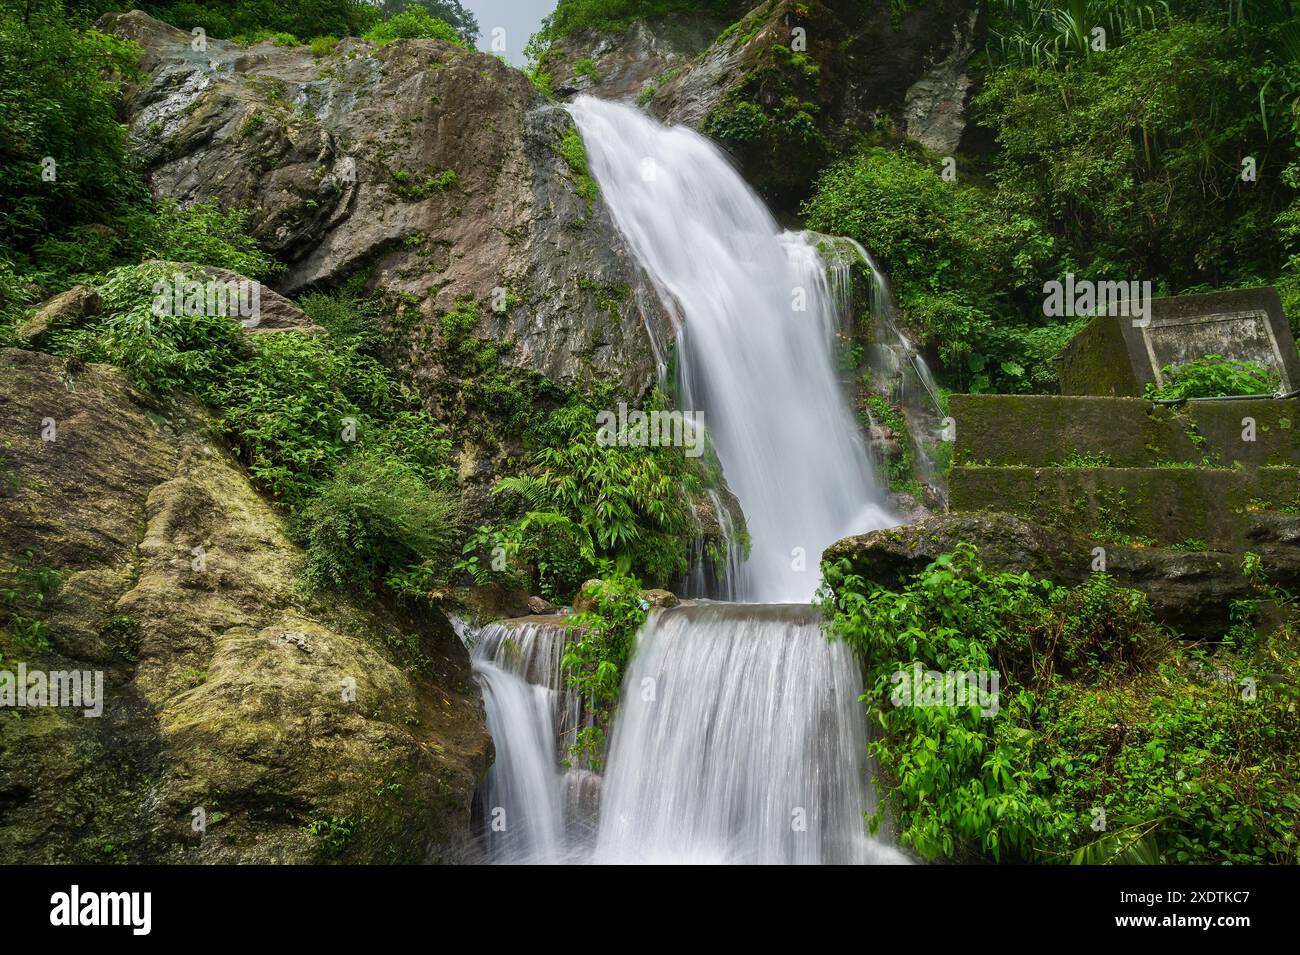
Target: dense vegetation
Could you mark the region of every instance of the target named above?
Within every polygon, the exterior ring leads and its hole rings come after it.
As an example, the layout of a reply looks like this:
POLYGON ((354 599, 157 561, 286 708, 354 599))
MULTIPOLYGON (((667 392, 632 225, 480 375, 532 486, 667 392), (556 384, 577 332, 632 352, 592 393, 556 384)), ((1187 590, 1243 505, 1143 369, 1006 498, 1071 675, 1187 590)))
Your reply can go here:
MULTIPOLYGON (((873 584, 854 574, 847 562, 825 567, 824 603, 833 637, 847 641, 868 662, 865 702, 879 732, 872 749, 890 784, 885 806, 903 844, 927 859, 1022 861, 1295 863, 1300 860, 1300 792, 1290 764, 1297 724, 1295 634, 1287 627, 1268 635, 1254 626, 1255 600, 1239 608, 1240 623, 1221 648, 1178 641, 1153 621, 1145 597, 1098 573, 1076 587, 1059 587, 1031 577, 986 571, 973 548, 962 546, 895 590, 873 584), (1000 673, 997 706, 908 704, 917 697, 895 697, 915 668, 940 673, 1000 673)), ((1259 600, 1291 600, 1259 584, 1259 600)), ((1258 579, 1258 560, 1249 555, 1244 571, 1258 579)))
POLYGON ((1181 0, 1148 8, 1113 0, 1068 5, 1050 0, 1011 0, 991 6, 993 38, 983 57, 987 77, 975 104, 975 119, 995 135, 998 147, 990 156, 954 156, 956 177, 943 178, 944 159, 896 138, 886 124, 865 145, 826 170, 804 211, 812 228, 856 238, 880 255, 890 269, 905 319, 940 359, 945 383, 960 391, 1051 391, 1055 385, 1051 359, 1076 326, 1043 316, 1043 280, 1070 272, 1090 280, 1152 281, 1156 295, 1274 283, 1281 288, 1292 325, 1300 323, 1300 132, 1294 106, 1300 99, 1300 28, 1294 3, 1274 2, 1236 6, 1181 0), (1109 26, 1105 51, 1094 50, 1087 23, 1109 26))

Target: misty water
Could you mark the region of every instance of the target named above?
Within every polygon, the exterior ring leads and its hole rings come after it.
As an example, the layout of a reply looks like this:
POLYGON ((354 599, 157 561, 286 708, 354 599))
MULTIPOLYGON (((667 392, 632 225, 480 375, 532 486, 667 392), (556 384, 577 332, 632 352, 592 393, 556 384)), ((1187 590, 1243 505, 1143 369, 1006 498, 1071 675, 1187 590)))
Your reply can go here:
POLYGON ((899 853, 866 835, 864 813, 872 807, 860 670, 846 647, 826 640, 813 605, 823 548, 842 537, 896 524, 839 381, 833 357, 842 304, 816 236, 784 231, 716 145, 687 128, 663 126, 631 106, 581 96, 569 107, 586 146, 592 173, 623 237, 676 324, 681 408, 703 412, 705 426, 746 518, 752 543, 748 560, 735 559, 713 595, 735 602, 704 601, 658 612, 640 630, 611 731, 604 779, 561 765, 584 713, 564 687, 559 662, 566 631, 559 623, 489 628, 478 637, 473 653, 498 757, 479 796, 491 862, 863 863, 904 861, 899 853), (492 831, 492 813, 504 824, 492 831))

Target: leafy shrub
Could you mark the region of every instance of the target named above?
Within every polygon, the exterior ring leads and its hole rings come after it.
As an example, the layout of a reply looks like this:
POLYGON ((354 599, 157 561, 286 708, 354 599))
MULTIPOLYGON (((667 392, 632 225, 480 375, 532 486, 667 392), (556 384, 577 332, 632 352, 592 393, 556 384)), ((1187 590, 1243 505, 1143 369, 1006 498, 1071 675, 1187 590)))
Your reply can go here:
POLYGON ((37 0, 29 4, 6 4, 0 7, 0 87, 5 93, 0 111, 0 205, 6 212, 0 219, 0 244, 21 247, 59 228, 109 220, 118 212, 146 195, 127 154, 124 130, 117 121, 118 77, 133 71, 139 48, 115 37, 68 24, 60 0, 37 0), (52 180, 45 175, 48 159, 54 160, 52 180))
POLYGON ((132 212, 123 223, 125 233, 124 254, 137 258, 150 258, 193 263, 228 269, 254 279, 264 279, 283 269, 282 265, 260 249, 249 231, 249 212, 238 209, 223 210, 215 199, 202 200, 183 207, 170 198, 165 198, 149 211, 132 212))
POLYGON ((239 321, 223 316, 154 314, 154 287, 158 281, 170 286, 172 274, 160 265, 122 267, 112 271, 100 288, 103 318, 88 328, 56 334, 52 348, 58 354, 117 365, 127 371, 142 390, 158 393, 186 387, 202 397, 210 397, 232 367, 241 361, 247 347, 239 321))
POLYGON ((1278 55, 1278 27, 1161 18, 1158 28, 1130 29, 1121 45, 1063 64, 1010 64, 994 69, 976 103, 979 121, 994 131, 1001 147, 993 175, 1004 202, 1032 214, 1089 272, 1105 278, 1158 278, 1170 288, 1256 284, 1259 276, 1276 275, 1282 261, 1274 220, 1292 198, 1280 172, 1295 156, 1295 138, 1276 134, 1288 124, 1289 103, 1300 93, 1300 65, 1278 55), (1243 182, 1243 156, 1276 172, 1243 182))
POLYGON ((732 0, 560 0, 554 11, 543 22, 541 30, 533 39, 539 44, 547 44, 579 30, 585 29, 615 31, 626 29, 635 19, 658 16, 678 12, 726 14, 745 4, 737 3, 732 0))
POLYGON ((422 7, 410 7, 388 20, 379 22, 364 34, 364 39, 381 46, 398 39, 414 39, 433 38, 443 40, 462 48, 466 48, 466 42, 452 25, 446 21, 435 17, 422 7))
POLYGON ((1218 355, 1208 355, 1203 358, 1181 365, 1166 366, 1161 370, 1166 382, 1158 387, 1153 383, 1147 385, 1146 394, 1150 399, 1163 400, 1271 394, 1279 382, 1264 368, 1255 362, 1231 360, 1218 355))
POLYGON ((635 578, 615 574, 584 587, 581 596, 593 604, 595 609, 569 617, 568 626, 578 632, 578 639, 566 643, 561 661, 562 668, 567 671, 569 686, 582 698, 604 709, 607 723, 610 708, 617 702, 623 677, 638 631, 648 615, 640 597, 641 585, 635 578))
POLYGON ((889 264, 891 280, 905 319, 924 344, 934 346, 957 385, 976 392, 996 388, 1015 391, 1051 385, 1055 379, 1051 358, 1073 329, 1068 325, 1045 325, 1041 312, 1040 273, 1051 268, 1056 255, 1053 241, 1033 218, 991 204, 989 197, 974 186, 943 181, 938 163, 908 152, 872 146, 828 168, 803 210, 809 226, 819 231, 852 237, 889 264), (1021 317, 1038 313, 1031 323, 1021 317))
POLYGON ((1289 770, 1300 713, 1293 684, 1265 688, 1264 672, 1300 672, 1289 630, 1262 642, 1254 654, 1220 654, 1211 665, 1205 650, 1181 648, 1153 623, 1144 597, 1098 574, 1076 587, 1059 587, 1021 575, 989 573, 964 544, 894 591, 855 576, 847 562, 825 566, 824 604, 832 637, 848 641, 868 666, 864 702, 880 732, 871 745, 885 782, 887 804, 903 841, 924 858, 1042 861, 1108 861, 1119 856, 1183 862, 1294 862, 1300 855, 1300 799, 1289 770), (993 670, 1001 675, 998 712, 985 719, 976 706, 892 706, 893 676, 915 665, 939 671, 993 670), (1246 700, 1235 681, 1247 675, 1258 682, 1259 698, 1246 700), (1107 818, 1106 837, 1092 830, 1099 809, 1107 818), (1231 672, 1228 686, 1214 675, 1231 672))
POLYGON ((205 29, 211 36, 225 38, 283 33, 307 39, 323 36, 359 36, 381 18, 378 7, 364 0, 303 0, 290 4, 267 0, 181 0, 177 2, 144 0, 137 6, 156 17, 187 31, 197 26, 205 29))
POLYGON ((598 440, 595 407, 577 401, 551 416, 547 446, 536 452, 528 474, 499 480, 496 491, 517 494, 528 508, 523 517, 506 531, 507 548, 535 566, 544 592, 564 600, 584 580, 611 565, 624 574, 632 572, 660 587, 686 570, 685 538, 692 517, 687 496, 703 484, 680 448, 603 446, 598 440))
POLYGON ((327 57, 335 51, 339 41, 337 37, 329 36, 324 36, 312 39, 309 44, 312 55, 318 59, 327 57))
POLYGON ((459 505, 455 496, 429 485, 416 470, 395 457, 382 454, 364 453, 345 461, 298 514, 294 525, 306 547, 306 578, 317 585, 360 587, 369 594, 376 583, 392 578, 408 581, 412 570, 420 569, 426 589, 451 563, 450 556, 459 532, 459 505))
POLYGON ((291 507, 306 501, 346 458, 351 445, 342 436, 350 421, 355 423, 357 443, 363 447, 379 429, 377 421, 398 406, 402 393, 385 369, 374 360, 316 337, 293 335, 262 335, 251 339, 252 357, 231 368, 213 402, 221 409, 222 428, 234 438, 253 478, 291 507))

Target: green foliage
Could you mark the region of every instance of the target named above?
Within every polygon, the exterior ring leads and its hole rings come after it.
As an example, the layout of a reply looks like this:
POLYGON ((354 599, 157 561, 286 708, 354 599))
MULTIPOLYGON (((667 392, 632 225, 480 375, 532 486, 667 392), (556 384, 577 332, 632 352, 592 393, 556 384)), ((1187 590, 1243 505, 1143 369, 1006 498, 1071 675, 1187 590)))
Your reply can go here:
POLYGON ((1056 257, 1054 242, 1035 219, 995 206, 976 186, 942 180, 940 163, 912 152, 872 146, 832 166, 822 177, 803 211, 810 228, 856 239, 890 264, 892 284, 905 319, 924 344, 934 346, 958 385, 972 391, 991 390, 1024 391, 1053 384, 1052 356, 1069 338, 1075 325, 1042 325, 1041 297, 1035 298, 1040 274, 1051 269, 1056 257), (1019 318, 1032 309, 1038 312, 1033 325, 1019 318))
POLYGON ((20 651, 43 652, 50 648, 47 624, 36 614, 57 600, 64 582, 64 574, 53 568, 37 564, 31 551, 25 551, 14 563, 0 562, 0 634, 8 637, 20 651))
POLYGON ((249 213, 239 209, 223 210, 215 199, 208 199, 183 207, 168 197, 148 212, 134 211, 125 219, 124 230, 128 235, 122 254, 135 258, 153 258, 181 262, 192 262, 231 270, 253 279, 264 279, 282 270, 283 266, 259 248, 249 230, 249 213))
POLYGON ((88 223, 104 222, 145 194, 126 152, 125 131, 117 121, 118 76, 133 72, 139 49, 126 41, 67 23, 60 0, 36 0, 27 4, 5 4, 0 10, 0 104, 0 237, 0 245, 23 246, 53 231, 88 223), (47 158, 53 161, 51 181, 45 174, 47 158))
POLYGON ((409 201, 421 201, 439 192, 444 192, 456 187, 460 181, 456 171, 448 169, 434 175, 428 176, 418 182, 414 181, 410 174, 404 171, 397 171, 392 174, 393 187, 396 194, 409 201))
POLYGON ((1153 383, 1147 385, 1146 397, 1160 400, 1272 394, 1279 382, 1262 366, 1255 362, 1231 360, 1218 355, 1208 355, 1203 358, 1184 364, 1167 366, 1161 370, 1166 382, 1158 387, 1153 383))
POLYGON ((559 0, 554 11, 543 21, 540 31, 530 39, 530 47, 535 50, 545 49, 552 42, 580 30, 623 31, 636 19, 652 17, 681 12, 726 15, 742 5, 730 0, 559 0))
POLYGON ((561 665, 567 673, 568 684, 578 696, 603 711, 605 724, 619 694, 623 676, 632 651, 636 634, 648 615, 648 610, 640 595, 641 586, 635 578, 613 575, 584 587, 580 596, 592 603, 594 609, 569 617, 568 630, 576 637, 565 644, 561 665))
POLYGON ((1079 325, 1047 319, 1042 312, 1042 282, 1070 271, 1093 281, 1150 279, 1158 294, 1277 283, 1289 318, 1300 327, 1300 170, 1294 104, 1300 96, 1300 51, 1293 3, 1222 8, 1180 2, 1148 5, 1117 0, 1010 0, 992 11, 994 36, 1019 39, 991 42, 992 63, 974 107, 975 118, 995 134, 999 149, 989 157, 958 157, 955 182, 941 178, 943 158, 893 140, 884 123, 870 138, 875 144, 827 169, 805 211, 810 227, 855 238, 879 255, 891 273, 906 326, 941 359, 941 378, 958 390, 1051 391, 1057 386, 1052 358, 1079 325), (1107 49, 1092 49, 1092 26, 1107 29, 1107 49))
MULTIPOLYGON (((256 481, 293 507, 313 496, 351 452, 352 446, 343 436, 352 421, 358 447, 366 448, 381 437, 384 422, 402 409, 420 417, 414 401, 376 360, 323 338, 296 335, 265 335, 252 338, 250 359, 231 368, 212 402, 221 409, 221 426, 238 444, 240 454, 256 481)), ((436 434, 431 421, 424 420, 426 434, 436 434)))
POLYGON ((171 290, 173 274, 158 264, 119 268, 112 271, 100 288, 103 318, 89 327, 57 334, 51 348, 57 353, 87 361, 107 362, 125 369, 142 390, 159 393, 185 387, 204 397, 210 396, 234 364, 238 364, 246 348, 239 320, 221 316, 170 314, 153 306, 158 288, 171 290))
POLYGON ((462 0, 382 0, 383 17, 390 18, 410 8, 421 8, 433 17, 440 19, 453 26, 459 35, 470 45, 474 43, 481 31, 475 14, 464 6, 462 0))
POLYGON ((390 579, 406 590, 414 582, 425 592, 443 577, 450 566, 450 553, 458 535, 459 503, 454 495, 428 484, 416 470, 395 456, 363 453, 346 460, 296 516, 296 531, 306 546, 306 578, 314 584, 359 588, 370 594, 376 582, 390 579))
POLYGON ((1056 66, 1069 59, 1094 56, 1120 45, 1130 32, 1169 21, 1169 5, 1162 1, 1150 4, 1120 0, 1003 0, 1005 13, 994 33, 994 42, 989 46, 1004 59, 1037 67, 1056 66), (1104 37, 1092 33, 1098 28, 1105 30, 1104 37))
POLYGON ((1248 26, 1227 28, 1207 21, 1172 20, 1158 29, 1133 30, 1122 45, 1058 70, 1012 64, 992 71, 976 103, 982 122, 995 131, 1001 149, 994 175, 1002 203, 1027 210, 1086 268, 1078 269, 1103 278, 1154 276, 1173 291, 1200 285, 1251 284, 1256 278, 1276 274, 1282 262, 1275 220, 1292 198, 1280 172, 1295 158, 1295 136, 1279 135, 1290 119, 1272 105, 1275 95, 1287 104, 1300 94, 1300 63, 1288 63, 1270 54, 1276 30, 1248 26), (1256 181, 1242 180, 1244 157, 1254 159, 1256 181))
POLYGON ((357 823, 349 817, 331 817, 312 820, 304 829, 307 835, 316 841, 321 857, 327 860, 333 860, 339 858, 347 848, 357 827, 357 823))
POLYGON ((312 39, 309 44, 312 55, 318 59, 326 58, 334 52, 339 42, 338 38, 331 36, 323 36, 312 39))
POLYGON ((398 39, 439 39, 463 48, 468 45, 457 29, 446 21, 433 16, 422 6, 411 6, 387 20, 379 22, 364 34, 364 39, 381 46, 398 39))
POLYGON ((289 4, 270 0, 184 0, 179 2, 142 0, 137 7, 186 31, 202 26, 212 38, 269 37, 275 34, 287 34, 307 40, 323 36, 359 36, 381 19, 379 8, 365 0, 303 0, 289 4))
POLYGON ((570 126, 565 131, 558 147, 558 152, 568 166, 575 179, 576 188, 580 196, 588 202, 592 202, 597 198, 598 188, 590 172, 586 149, 576 126, 570 126))
POLYGON ((1212 669, 1203 650, 1186 651, 1154 624, 1144 597, 1096 574, 1077 587, 1057 587, 1024 575, 992 574, 981 567, 972 549, 963 545, 895 591, 874 585, 853 574, 847 562, 826 567, 825 603, 832 635, 858 650, 868 667, 864 701, 880 732, 871 746, 888 783, 887 801, 903 841, 923 857, 960 860, 1108 862, 1156 858, 1164 862, 1296 861, 1300 802, 1290 770, 1298 715, 1295 686, 1268 687, 1262 673, 1299 670, 1290 632, 1262 641, 1254 654, 1219 654, 1212 669), (998 713, 989 719, 976 707, 891 705, 894 674, 915 665, 939 671, 995 670, 1002 677, 998 713), (1236 682, 1247 675, 1259 680, 1259 699, 1246 699, 1236 682), (1094 830, 1099 809, 1106 814, 1105 835, 1094 830), (1226 686, 1213 671, 1232 673, 1226 686))
POLYGON ((578 401, 551 416, 545 447, 535 453, 528 474, 499 480, 496 491, 517 494, 527 508, 523 517, 504 533, 507 550, 535 566, 543 591, 563 599, 585 579, 612 564, 621 574, 633 573, 659 587, 686 570, 685 538, 692 519, 688 498, 703 485, 701 473, 680 448, 602 446, 596 424, 596 407, 578 401))

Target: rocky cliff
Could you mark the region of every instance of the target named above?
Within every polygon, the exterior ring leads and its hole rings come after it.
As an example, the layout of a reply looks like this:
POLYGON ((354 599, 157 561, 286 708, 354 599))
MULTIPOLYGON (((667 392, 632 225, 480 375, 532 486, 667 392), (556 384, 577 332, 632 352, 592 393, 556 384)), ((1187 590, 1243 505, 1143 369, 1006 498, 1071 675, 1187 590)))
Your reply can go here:
POLYGON ((277 512, 258 495, 237 463, 206 435, 206 414, 184 399, 148 400, 114 369, 13 349, 0 351, 0 552, 18 559, 5 581, 0 671, 103 673, 103 715, 86 717, 79 707, 5 708, 0 714, 0 857, 35 862, 192 862, 421 861, 460 855, 474 788, 489 763, 490 748, 465 650, 443 620, 301 593, 295 575, 300 555, 277 512))
MULTIPOLYGON (((334 286, 357 273, 405 308, 407 320, 387 331, 395 344, 420 342, 438 334, 438 316, 468 299, 482 305, 481 336, 514 343, 511 361, 561 382, 599 377, 636 396, 647 390, 656 376, 655 341, 668 341, 668 321, 630 260, 586 171, 581 143, 565 111, 546 102, 524 75, 493 58, 438 40, 399 40, 380 47, 349 38, 318 58, 306 47, 277 47, 269 41, 248 47, 210 39, 197 50, 190 35, 137 12, 105 15, 98 27, 140 43, 144 75, 124 100, 131 145, 144 162, 153 194, 186 202, 213 196, 226 207, 250 209, 252 230, 266 249, 288 265, 276 286, 287 294, 334 286)), ((437 371, 408 356, 408 372, 427 377, 437 371)))
POLYGON ((765 0, 702 44, 701 39, 716 22, 706 17, 679 16, 641 20, 619 33, 584 30, 558 40, 544 58, 557 96, 579 93, 640 101, 665 122, 692 125, 714 138, 734 155, 748 179, 768 200, 790 208, 807 193, 812 180, 837 153, 882 123, 941 155, 958 151, 967 135, 969 101, 978 81, 970 59, 982 45, 986 30, 983 7, 972 0, 937 0, 897 12, 892 4, 854 0, 765 0))

